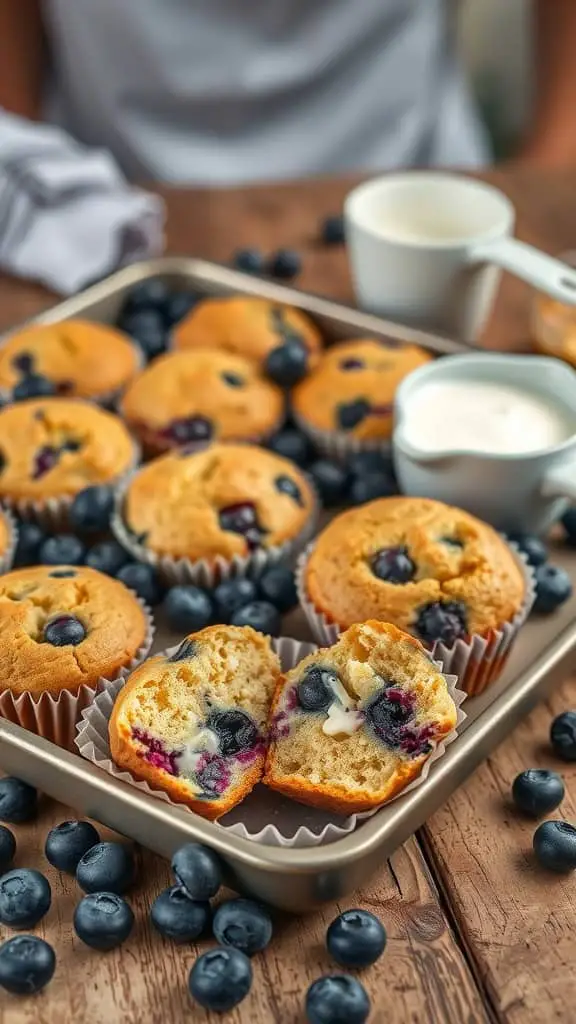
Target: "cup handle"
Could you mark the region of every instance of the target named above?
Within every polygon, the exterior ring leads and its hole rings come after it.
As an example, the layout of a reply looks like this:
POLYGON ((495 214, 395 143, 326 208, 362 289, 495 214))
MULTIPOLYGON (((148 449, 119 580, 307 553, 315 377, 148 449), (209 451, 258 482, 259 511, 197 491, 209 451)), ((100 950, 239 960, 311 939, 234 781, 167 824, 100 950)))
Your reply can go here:
POLYGON ((521 278, 538 290, 545 292, 558 301, 570 305, 576 305, 576 270, 567 264, 542 252, 536 248, 513 238, 501 238, 490 242, 480 243, 472 248, 468 256, 468 263, 493 263, 521 278))
POLYGON ((551 467, 545 474, 541 485, 540 492, 543 497, 550 498, 567 498, 576 504, 576 460, 572 462, 551 467))

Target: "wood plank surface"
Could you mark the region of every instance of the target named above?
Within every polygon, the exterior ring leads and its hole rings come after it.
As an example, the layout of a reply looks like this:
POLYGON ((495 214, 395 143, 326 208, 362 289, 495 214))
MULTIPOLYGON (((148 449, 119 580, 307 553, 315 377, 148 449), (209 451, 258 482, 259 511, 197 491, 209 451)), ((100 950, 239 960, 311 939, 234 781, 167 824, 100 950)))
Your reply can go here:
MULTIPOLYGON (((368 906, 381 916, 391 938, 383 959, 363 977, 374 1002, 373 1022, 400 1024, 479 1024, 488 1020, 542 1022, 576 1019, 571 961, 576 950, 571 934, 574 917, 573 884, 537 873, 527 853, 532 829, 506 809, 504 799, 514 774, 526 765, 550 763, 543 745, 551 712, 541 707, 428 824, 423 840, 437 880, 433 879, 417 839, 412 839, 347 905, 368 906)), ((173 947, 151 933, 146 921, 150 901, 169 881, 168 865, 144 851, 139 851, 140 881, 131 900, 139 923, 135 934, 120 950, 104 955, 90 952, 72 934, 70 921, 77 894, 74 883, 49 869, 55 897, 52 909, 37 931, 53 942, 60 961, 52 986, 29 1001, 0 996, 0 1024, 88 1024, 204 1020, 211 1017, 191 1007, 184 983, 195 949, 173 947)), ((338 209, 351 182, 321 181, 295 185, 202 193, 180 190, 165 191, 168 210, 168 251, 224 260, 239 246, 257 245, 269 252, 281 245, 295 246, 304 252, 304 271, 298 284, 309 290, 347 300, 352 298, 343 250, 321 248, 317 240, 319 218, 338 209)), ((333 905, 302 919, 280 919, 271 948, 254 962, 256 981, 252 995, 226 1020, 258 1024, 302 1022, 303 994, 310 981, 330 968, 322 945, 326 924, 339 910, 333 905)), ((570 176, 543 177, 511 168, 490 175, 518 205, 518 235, 551 252, 567 249, 576 239, 576 193, 570 176)), ((526 349, 529 335, 529 306, 526 286, 506 277, 484 342, 491 347, 526 349)), ((51 298, 42 288, 0 277, 0 330, 49 305, 51 298)), ((41 852, 47 828, 70 813, 46 800, 38 823, 14 828, 19 838, 18 864, 45 867, 41 852)), ((570 704, 569 688, 554 701, 559 709, 570 704)), ((567 802, 566 817, 575 809, 567 802)))

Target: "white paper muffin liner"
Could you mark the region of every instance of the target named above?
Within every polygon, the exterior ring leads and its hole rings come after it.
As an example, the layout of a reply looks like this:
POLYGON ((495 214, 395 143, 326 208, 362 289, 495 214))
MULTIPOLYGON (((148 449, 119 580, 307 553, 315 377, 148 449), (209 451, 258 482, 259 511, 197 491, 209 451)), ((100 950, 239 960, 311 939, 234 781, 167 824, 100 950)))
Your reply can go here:
POLYGON ((381 454, 385 457, 389 456, 392 450, 392 444, 391 437, 386 439, 380 438, 360 439, 342 431, 325 431, 314 427, 310 424, 292 408, 292 417, 297 426, 310 440, 317 449, 326 457, 339 463, 345 463, 350 455, 362 452, 375 452, 381 454))
MULTIPOLYGON (((432 656, 441 662, 445 671, 458 677, 458 684, 469 697, 477 696, 501 675, 520 629, 527 619, 535 599, 535 584, 534 573, 527 560, 513 543, 507 542, 515 557, 524 577, 526 590, 524 602, 516 615, 488 636, 472 635, 469 640, 458 639, 451 648, 437 641, 431 649, 432 656)), ((307 593, 305 583, 306 568, 314 546, 314 541, 301 554, 297 563, 295 576, 299 602, 315 640, 321 646, 330 646, 346 628, 330 620, 314 606, 307 593)))
MULTIPOLYGON (((264 845, 296 848, 311 847, 333 842, 351 833, 360 821, 376 813, 378 809, 345 817, 297 803, 263 786, 257 786, 245 800, 217 822, 217 826, 239 837, 264 845)), ((83 712, 77 728, 76 746, 81 755, 114 777, 179 809, 193 815, 183 804, 174 802, 164 791, 152 788, 147 782, 136 780, 128 771, 118 768, 111 759, 108 728, 115 700, 125 680, 117 680, 107 684, 83 712)), ((418 778, 403 789, 393 800, 399 799, 426 779, 433 763, 441 757, 447 746, 456 738, 459 727, 466 716, 461 707, 466 695, 457 688, 455 676, 446 675, 446 682, 457 709, 457 721, 454 730, 439 743, 425 763, 418 778)), ((302 659, 316 650, 316 645, 284 637, 270 639, 272 646, 279 656, 283 672, 287 672, 298 664, 302 659)), ((164 653, 169 656, 177 649, 177 645, 164 653)))
POLYGON ((7 573, 12 567, 18 540, 18 531, 15 519, 8 509, 0 508, 0 516, 3 516, 8 530, 8 542, 5 550, 2 556, 0 556, 0 575, 7 573))
POLYGON ((83 684, 75 691, 61 690, 56 696, 46 692, 39 695, 25 692, 15 696, 10 689, 0 690, 0 716, 66 749, 73 750, 77 724, 83 709, 89 706, 98 692, 106 686, 122 685, 124 680, 148 655, 152 646, 155 630, 153 616, 149 607, 134 594, 146 617, 146 632, 144 641, 130 662, 113 677, 100 676, 93 687, 83 684))
POLYGON ((117 540, 135 560, 152 566, 169 585, 191 584, 211 589, 223 580, 248 576, 257 578, 266 568, 279 563, 292 563, 315 534, 319 516, 320 503, 314 486, 310 479, 300 470, 310 486, 313 500, 311 511, 305 526, 295 538, 279 546, 258 550, 247 556, 234 556, 229 560, 218 555, 211 563, 206 560, 192 560, 159 555, 137 541, 133 534, 126 527, 123 517, 123 505, 125 494, 133 475, 123 480, 116 490, 116 506, 111 522, 111 529, 117 540))

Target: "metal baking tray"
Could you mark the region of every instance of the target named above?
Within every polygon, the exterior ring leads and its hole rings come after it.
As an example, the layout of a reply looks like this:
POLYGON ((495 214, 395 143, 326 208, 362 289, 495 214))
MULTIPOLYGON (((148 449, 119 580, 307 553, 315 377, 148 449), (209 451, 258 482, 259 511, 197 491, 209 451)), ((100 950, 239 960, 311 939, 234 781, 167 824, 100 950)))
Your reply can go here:
MULTIPOLYGON (((231 885, 287 910, 302 911, 352 892, 364 883, 369 874, 423 823, 523 717, 559 681, 576 666, 576 596, 551 617, 527 622, 500 681, 479 697, 466 701, 467 718, 458 736, 421 785, 363 822, 354 833, 327 845, 302 849, 268 847, 235 837, 219 827, 116 780, 88 762, 8 722, 0 720, 0 764, 2 769, 29 782, 53 797, 168 858, 181 843, 193 840, 208 844, 223 857, 231 885)), ((396 325, 335 303, 216 265, 190 258, 170 258, 135 265, 38 316, 33 322, 46 323, 79 316, 113 323, 129 288, 147 278, 161 276, 177 288, 190 287, 207 294, 241 293, 264 296, 303 308, 315 319, 328 341, 368 334, 417 343, 440 355, 463 350, 456 342, 396 325)), ((285 619, 284 633, 310 640, 302 615, 297 611, 285 619)), ((559 549, 554 560, 576 577, 576 552, 559 549)), ((154 648, 166 647, 174 638, 161 631, 154 648)))

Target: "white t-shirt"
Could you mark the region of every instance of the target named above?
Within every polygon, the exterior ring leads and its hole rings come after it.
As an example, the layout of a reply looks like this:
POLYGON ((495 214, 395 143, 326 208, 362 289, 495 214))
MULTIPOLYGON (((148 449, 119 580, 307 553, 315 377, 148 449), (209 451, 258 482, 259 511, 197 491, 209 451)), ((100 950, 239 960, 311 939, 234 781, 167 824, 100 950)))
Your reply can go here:
POLYGON ((451 47, 448 13, 444 0, 44 0, 45 18, 54 67, 51 116, 83 142, 110 148, 129 176, 178 182, 219 184, 422 165, 480 166, 488 156, 485 139, 451 47))

